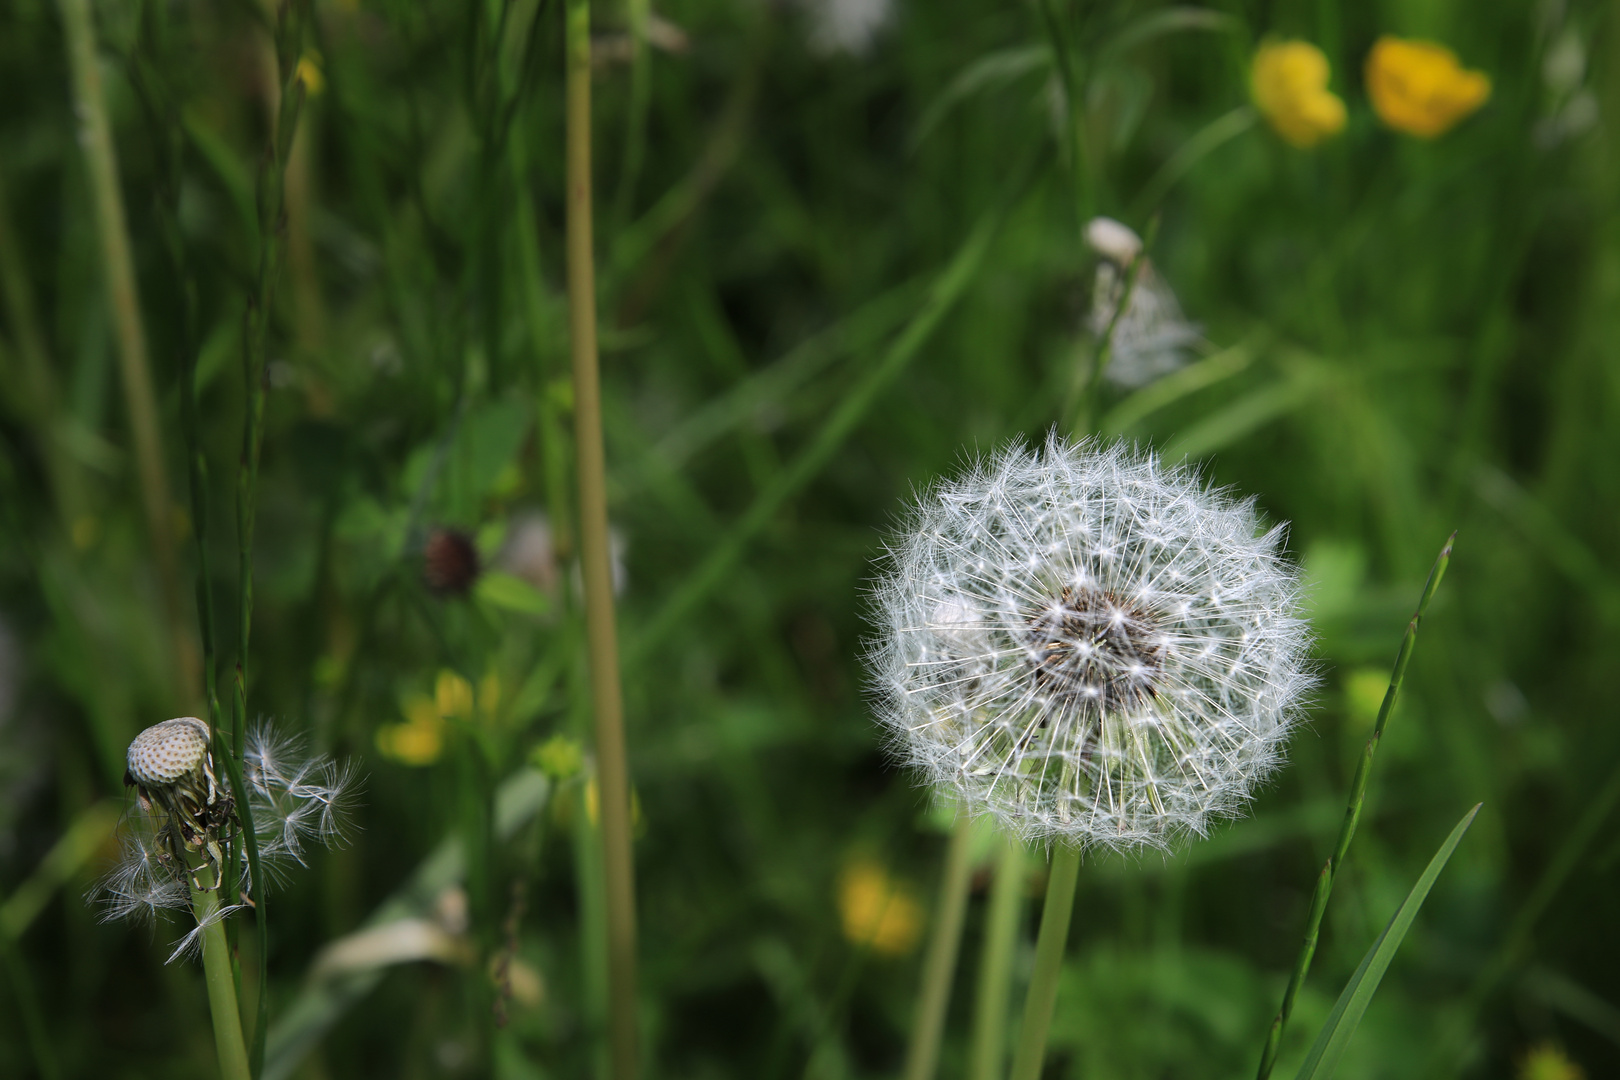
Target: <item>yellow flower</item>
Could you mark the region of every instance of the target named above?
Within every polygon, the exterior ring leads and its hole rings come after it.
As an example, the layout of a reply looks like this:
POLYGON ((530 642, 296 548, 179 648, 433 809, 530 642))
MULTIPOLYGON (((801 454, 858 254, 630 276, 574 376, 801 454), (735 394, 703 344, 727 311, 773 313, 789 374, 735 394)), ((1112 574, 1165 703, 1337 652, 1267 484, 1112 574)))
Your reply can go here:
POLYGON ((1481 72, 1462 69, 1453 51, 1433 42, 1400 39, 1386 34, 1376 42, 1366 61, 1366 83, 1374 109, 1385 124, 1396 130, 1424 138, 1435 138, 1478 109, 1488 98, 1492 89, 1489 78, 1481 72))
POLYGON ((304 54, 299 60, 296 66, 296 74, 302 80, 307 98, 319 95, 324 87, 324 77, 319 54, 312 51, 304 54))
POLYGON ((453 671, 446 669, 439 672, 435 689, 435 699, 439 715, 445 718, 470 718, 473 713, 474 696, 472 687, 468 680, 453 671))
POLYGON ((923 927, 923 910, 906 888, 891 877, 884 868, 871 860, 857 859, 846 866, 839 879, 838 901, 844 935, 851 943, 869 948, 878 953, 893 956, 905 955, 915 947, 923 927))
POLYGON ((1561 1048, 1551 1043, 1542 1043, 1528 1050, 1520 1060, 1518 1074, 1519 1080, 1585 1080, 1584 1070, 1566 1056, 1561 1048))
POLYGON ((444 722, 433 699, 417 696, 408 700, 404 707, 406 722, 379 727, 374 737, 378 750, 386 757, 408 766, 425 766, 437 761, 443 752, 444 734, 444 722))
POLYGON ((1297 148, 1309 148, 1326 137, 1336 134, 1345 126, 1346 112, 1342 100, 1327 88, 1330 71, 1327 57, 1315 46, 1302 40, 1263 43, 1255 54, 1251 70, 1251 95, 1256 106, 1279 135, 1297 148))

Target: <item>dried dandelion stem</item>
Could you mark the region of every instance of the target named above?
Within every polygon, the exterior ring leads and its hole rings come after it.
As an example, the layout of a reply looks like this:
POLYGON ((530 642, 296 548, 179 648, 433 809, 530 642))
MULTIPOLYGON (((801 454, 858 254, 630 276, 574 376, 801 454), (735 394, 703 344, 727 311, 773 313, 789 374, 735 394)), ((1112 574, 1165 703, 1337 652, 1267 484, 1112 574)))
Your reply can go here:
POLYGON ((970 851, 973 825, 967 812, 959 812, 950 839, 940 892, 940 904, 923 969, 921 990, 904 1074, 905 1080, 930 1080, 936 1073, 947 1008, 961 940, 971 879, 970 851))
POLYGON ((1275 1064, 1283 1034, 1300 988, 1310 969, 1322 921, 1336 874, 1346 855, 1361 815, 1373 759, 1402 684, 1413 651, 1420 622, 1447 568, 1456 536, 1455 531, 1448 539, 1432 568, 1417 607, 1409 622, 1396 658, 1389 685, 1353 778, 1346 812, 1332 853, 1319 872, 1308 913, 1304 939, 1280 1007, 1271 1026, 1257 1071, 1257 1080, 1267 1080, 1275 1064))
POLYGON ((636 935, 628 778, 612 589, 597 348, 591 190, 590 0, 568 0, 566 11, 567 81, 566 85, 567 269, 569 325, 574 382, 576 457, 580 504, 579 526, 600 803, 606 895, 609 1006, 608 1027, 611 1073, 617 1080, 629 1080, 636 1074, 636 935))

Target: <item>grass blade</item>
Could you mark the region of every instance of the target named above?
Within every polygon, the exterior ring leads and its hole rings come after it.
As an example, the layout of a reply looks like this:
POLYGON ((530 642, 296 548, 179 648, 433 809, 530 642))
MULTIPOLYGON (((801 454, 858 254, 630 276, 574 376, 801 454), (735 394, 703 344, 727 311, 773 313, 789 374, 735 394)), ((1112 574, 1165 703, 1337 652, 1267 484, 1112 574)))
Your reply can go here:
POLYGON ((1338 998, 1295 1080, 1327 1080, 1333 1073, 1395 954, 1403 941, 1433 885, 1482 806, 1477 803, 1455 826, 1388 925, 1370 949, 1338 998))

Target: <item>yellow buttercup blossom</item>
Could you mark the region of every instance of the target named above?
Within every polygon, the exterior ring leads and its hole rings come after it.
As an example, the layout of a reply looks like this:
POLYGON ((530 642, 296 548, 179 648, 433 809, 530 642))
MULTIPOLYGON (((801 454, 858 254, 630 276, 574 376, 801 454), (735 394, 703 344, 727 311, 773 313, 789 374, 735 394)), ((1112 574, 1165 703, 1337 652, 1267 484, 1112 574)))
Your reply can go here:
POLYGON ((1580 1066, 1568 1058, 1560 1047, 1552 1043, 1542 1043, 1528 1050, 1520 1060, 1518 1074, 1519 1080, 1585 1080, 1585 1072, 1580 1066))
POLYGON ((898 956, 908 953, 915 947, 923 928, 923 912, 920 905, 903 885, 893 879, 883 867, 868 859, 857 859, 846 866, 838 882, 838 902, 844 936, 851 942, 885 955, 898 956))
POLYGON ((1366 83, 1374 109, 1385 124, 1396 130, 1428 139, 1443 133, 1476 110, 1490 97, 1491 83, 1484 73, 1462 68, 1454 52, 1434 42, 1402 39, 1387 35, 1378 39, 1366 61, 1366 83))
POLYGON ((385 725, 376 730, 375 739, 378 750, 386 757, 408 766, 425 766, 437 761, 442 754, 444 742, 444 719, 435 701, 422 695, 406 700, 403 710, 407 719, 402 723, 385 725))
POLYGON ((1255 104, 1267 121, 1280 136, 1296 147, 1307 148, 1340 131, 1345 126, 1346 112, 1343 101, 1328 88, 1330 68, 1326 57, 1319 48, 1306 41, 1266 41, 1256 52, 1251 69, 1251 95, 1255 104))

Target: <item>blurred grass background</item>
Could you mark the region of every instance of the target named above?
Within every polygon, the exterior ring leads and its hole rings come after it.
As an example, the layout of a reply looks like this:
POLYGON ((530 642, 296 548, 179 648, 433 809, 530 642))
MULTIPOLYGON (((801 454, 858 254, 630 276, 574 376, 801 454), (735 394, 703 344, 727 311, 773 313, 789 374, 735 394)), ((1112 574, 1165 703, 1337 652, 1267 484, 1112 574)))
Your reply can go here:
MULTIPOLYGON (((640 5, 597 5, 597 227, 611 511, 624 548, 620 614, 634 789, 646 1075, 690 1077, 878 1076, 898 1072, 948 821, 885 756, 861 695, 862 586, 903 498, 975 452, 1061 426, 1094 344, 1084 330, 1096 261, 1080 234, 1093 213, 1157 228, 1154 265, 1206 338, 1193 376, 1105 398, 1099 428, 1201 461, 1214 480, 1254 494, 1308 570, 1324 683, 1312 720, 1251 817, 1172 857, 1086 860, 1048 1074, 1093 1078, 1251 1076, 1406 617, 1445 534, 1461 529, 1451 573, 1431 610, 1278 1075, 1289 1074, 1335 995, 1453 821, 1476 800, 1485 808, 1427 905, 1338 1075, 1349 1077, 1516 1076, 1555 1048, 1596 1078, 1620 1065, 1616 802, 1620 797, 1620 215, 1620 38, 1602 3, 1228 3, 1195 10, 1148 4, 683 0, 656 11, 644 50, 629 31, 640 5), (1494 82, 1482 111, 1428 142, 1387 130, 1368 106, 1361 63, 1384 32, 1441 40, 1494 82), (1251 53, 1265 35, 1307 39, 1326 52, 1349 122, 1339 136, 1299 151, 1245 112, 1251 53), (1052 44, 1071 62, 1082 153, 1067 137, 1052 44), (886 923, 864 948, 848 924, 875 893, 886 923)), ((249 707, 364 769, 359 839, 271 894, 269 957, 240 935, 245 973, 270 965, 272 1069, 292 1076, 587 1076, 600 1066, 600 961, 587 946, 596 912, 581 622, 572 576, 572 469, 563 291, 561 10, 537 0, 321 0, 306 36, 307 101, 288 178, 285 259, 272 316, 249 707), (423 551, 446 528, 473 539, 486 572, 464 596, 425 586, 423 551), (389 901, 433 947, 329 951, 389 901)), ((142 727, 201 707, 179 678, 141 492, 59 10, 45 0, 7 0, 0 21, 0 939, 7 941, 0 1076, 205 1077, 215 1070, 199 969, 161 963, 179 929, 101 925, 86 894, 111 857, 126 743, 142 727)), ((275 93, 267 12, 254 4, 144 2, 93 5, 157 407, 188 626, 195 564, 177 380, 195 354, 217 620, 234 625, 234 471, 242 424, 241 325, 259 256, 253 185, 275 93)), ((963 1076, 986 889, 972 900, 941 1075, 963 1076)), ((1025 978, 1040 881, 1025 907, 1025 978)))

